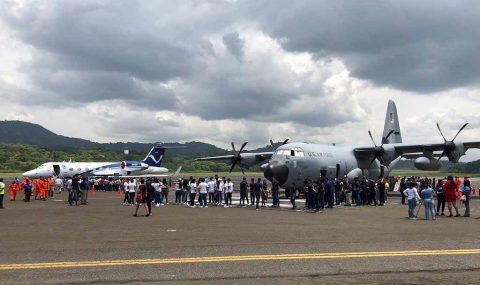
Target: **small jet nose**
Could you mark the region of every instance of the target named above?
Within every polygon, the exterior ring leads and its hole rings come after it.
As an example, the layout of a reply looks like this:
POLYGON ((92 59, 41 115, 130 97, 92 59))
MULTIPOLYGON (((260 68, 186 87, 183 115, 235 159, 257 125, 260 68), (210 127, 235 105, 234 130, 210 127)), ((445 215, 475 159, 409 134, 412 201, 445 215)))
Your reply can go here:
POLYGON ((270 163, 266 166, 264 171, 264 175, 267 179, 271 181, 274 176, 282 186, 286 181, 287 181, 289 173, 289 169, 285 164, 278 162, 274 162, 270 163))
POLYGON ((24 178, 25 177, 29 177, 34 173, 31 171, 27 171, 22 174, 24 178))

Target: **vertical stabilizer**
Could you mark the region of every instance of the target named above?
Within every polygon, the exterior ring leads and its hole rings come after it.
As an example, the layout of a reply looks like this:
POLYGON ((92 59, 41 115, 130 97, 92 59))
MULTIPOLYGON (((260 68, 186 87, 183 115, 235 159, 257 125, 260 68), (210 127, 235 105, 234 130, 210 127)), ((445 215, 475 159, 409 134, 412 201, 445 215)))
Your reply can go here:
POLYGON ((149 165, 149 166, 160 167, 162 160, 163 160, 166 148, 164 147, 158 146, 154 146, 147 155, 143 162, 149 165))
POLYGON ((402 139, 401 134, 399 122, 397 110, 395 103, 391 100, 389 100, 386 115, 383 134, 382 139, 383 137, 383 143, 386 144, 402 143, 402 139), (390 135, 389 139, 385 139, 391 130, 394 130, 394 133, 390 135))

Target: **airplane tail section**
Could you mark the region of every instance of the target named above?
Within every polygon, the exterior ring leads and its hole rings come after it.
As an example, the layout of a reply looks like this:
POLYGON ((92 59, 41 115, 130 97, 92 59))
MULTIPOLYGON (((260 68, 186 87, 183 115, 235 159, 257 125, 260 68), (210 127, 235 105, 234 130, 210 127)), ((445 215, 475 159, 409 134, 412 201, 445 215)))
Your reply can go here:
POLYGON ((154 146, 147 155, 143 162, 149 165, 150 166, 156 167, 160 167, 161 164, 164 157, 165 151, 166 151, 166 147, 158 146, 154 146))
POLYGON ((395 103, 391 100, 389 100, 386 115, 384 129, 382 139, 384 144, 387 144, 402 143, 402 139, 401 134, 399 122, 397 110, 395 103), (391 134, 387 140, 386 137, 393 129, 394 133, 391 134))

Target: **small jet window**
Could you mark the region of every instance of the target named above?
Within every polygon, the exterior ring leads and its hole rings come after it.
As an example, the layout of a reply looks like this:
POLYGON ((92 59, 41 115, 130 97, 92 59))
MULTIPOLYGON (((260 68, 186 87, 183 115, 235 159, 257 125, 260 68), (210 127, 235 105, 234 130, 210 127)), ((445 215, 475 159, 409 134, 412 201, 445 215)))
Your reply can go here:
POLYGON ((69 171, 73 171, 75 169, 71 168, 70 167, 69 171))

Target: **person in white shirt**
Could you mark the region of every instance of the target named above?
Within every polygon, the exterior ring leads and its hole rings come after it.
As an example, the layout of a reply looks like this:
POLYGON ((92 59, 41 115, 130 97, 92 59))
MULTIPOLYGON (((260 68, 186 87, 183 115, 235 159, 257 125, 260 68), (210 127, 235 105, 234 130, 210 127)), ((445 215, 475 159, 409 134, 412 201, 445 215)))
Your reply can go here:
POLYGON ((124 205, 128 205, 130 200, 129 201, 128 184, 128 179, 120 186, 124 192, 124 199, 122 204, 124 205))
POLYGON ((234 186, 233 183, 230 178, 228 178, 226 186, 226 196, 225 207, 231 207, 232 205, 232 200, 233 190, 234 186))
POLYGON ((58 176, 55 180, 55 188, 59 194, 62 192, 63 182, 64 181, 60 178, 58 176))
POLYGON ((204 178, 201 178, 198 188, 200 196, 199 203, 200 201, 200 206, 204 208, 209 207, 205 204, 207 204, 207 192, 208 184, 206 183, 204 178))
POLYGON ((161 205, 161 186, 158 179, 155 179, 153 183, 151 184, 153 188, 154 186, 155 192, 155 206, 158 207, 161 205))
POLYGON ((134 206, 135 202, 135 194, 137 186, 134 180, 132 178, 128 183, 126 188, 128 192, 129 196, 129 204, 133 206, 134 206))
POLYGON ((208 184, 208 203, 211 204, 215 202, 215 198, 216 182, 213 178, 214 177, 210 177, 210 179, 207 184, 208 184))
POLYGON ((408 201, 408 211, 409 219, 411 220, 415 220, 416 218, 414 214, 414 210, 417 204, 417 200, 421 200, 416 187, 416 183, 412 182, 409 184, 409 188, 403 191, 404 195, 407 197, 408 201))
POLYGON ((223 204, 224 192, 224 187, 225 185, 222 179, 220 178, 218 178, 217 185, 217 190, 216 195, 217 195, 216 199, 217 205, 221 205, 223 204))
POLYGON ((195 207, 196 188, 196 183, 195 179, 192 178, 189 185, 190 191, 190 207, 195 207))

